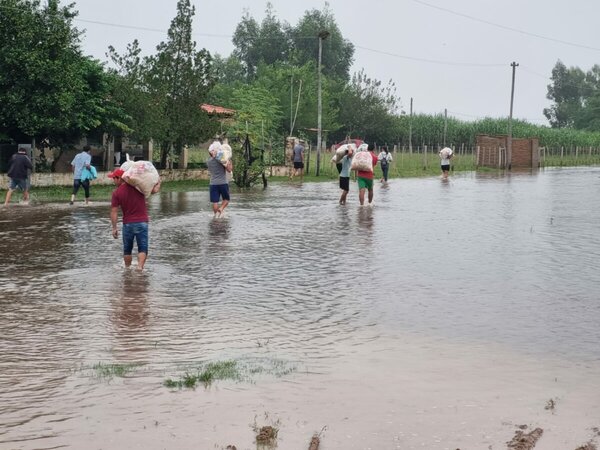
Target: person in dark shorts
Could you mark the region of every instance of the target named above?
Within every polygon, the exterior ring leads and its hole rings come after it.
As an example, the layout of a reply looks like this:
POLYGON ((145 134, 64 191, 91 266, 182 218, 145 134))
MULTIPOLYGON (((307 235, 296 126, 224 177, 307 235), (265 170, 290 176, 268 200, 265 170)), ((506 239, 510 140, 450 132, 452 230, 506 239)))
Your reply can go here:
POLYGON ((439 154, 441 161, 442 179, 447 180, 450 168, 450 161, 452 157, 453 153, 452 148, 446 147, 440 150, 439 154))
POLYGON ((353 154, 353 150, 350 146, 346 151, 346 154, 342 158, 340 162, 341 169, 339 175, 339 186, 342 192, 339 202, 340 205, 346 205, 346 200, 350 185, 350 171, 353 154))
POLYGON ((228 206, 230 200, 229 185, 227 179, 227 172, 231 173, 233 168, 232 162, 230 159, 225 166, 218 160, 216 158, 216 152, 209 150, 210 157, 207 161, 207 165, 210 175, 209 190, 210 200, 215 218, 223 216, 225 208, 228 206), (219 208, 219 202, 222 198, 221 206, 219 208))
POLYGON ((293 179, 294 176, 300 176, 302 181, 304 170, 304 146, 297 140, 293 150, 293 170, 290 179, 293 179))
POLYGON ((27 155, 27 150, 21 147, 10 159, 7 175, 10 179, 4 205, 7 206, 10 202, 13 191, 18 188, 22 190, 23 194, 23 202, 28 202, 29 196, 29 170, 34 170, 31 161, 27 155))

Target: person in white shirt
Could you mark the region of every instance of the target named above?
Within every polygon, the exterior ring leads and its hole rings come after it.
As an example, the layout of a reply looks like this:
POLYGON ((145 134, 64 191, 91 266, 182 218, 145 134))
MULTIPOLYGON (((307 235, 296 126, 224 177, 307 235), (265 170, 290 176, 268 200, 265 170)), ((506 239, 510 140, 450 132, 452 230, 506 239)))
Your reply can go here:
POLYGON ((439 151, 439 155, 441 159, 442 179, 447 179, 449 174, 450 166, 450 159, 452 158, 453 152, 451 148, 445 147, 439 151))
POLYGON ((388 146, 382 146, 381 151, 378 156, 378 159, 382 170, 383 176, 380 182, 388 182, 388 173, 390 164, 393 159, 391 154, 388 150, 388 146))

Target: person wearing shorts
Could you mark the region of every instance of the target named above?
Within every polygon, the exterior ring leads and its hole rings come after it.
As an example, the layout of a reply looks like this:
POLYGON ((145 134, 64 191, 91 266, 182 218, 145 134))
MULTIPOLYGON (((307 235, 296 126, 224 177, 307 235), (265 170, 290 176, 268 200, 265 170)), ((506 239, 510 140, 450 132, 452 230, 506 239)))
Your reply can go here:
POLYGON ((340 164, 341 168, 339 175, 339 186, 342 192, 339 202, 340 205, 345 205, 348 192, 349 192, 350 182, 350 171, 353 154, 353 149, 349 148, 346 152, 339 164, 340 164))
POLYGON ((301 180, 303 178, 304 168, 304 146, 296 139, 296 143, 293 149, 293 170, 290 179, 293 179, 294 176, 300 176, 301 180))
POLYGON ((446 147, 439 151, 440 160, 441 158, 441 162, 442 180, 447 180, 450 168, 450 161, 452 157, 453 153, 452 149, 446 147))
POLYGON ((373 171, 357 171, 357 178, 359 190, 359 202, 362 207, 364 204, 365 194, 365 190, 369 191, 368 192, 368 201, 369 205, 372 204, 373 198, 373 172, 377 163, 378 159, 374 152, 374 144, 368 144, 368 151, 372 158, 372 163, 373 171))
POLYGON ((225 208, 228 206, 230 200, 229 187, 227 179, 227 172, 231 173, 233 167, 231 159, 224 165, 216 159, 216 152, 209 150, 210 157, 207 161, 207 167, 210 173, 209 192, 210 200, 215 218, 223 216, 225 208), (222 200, 220 207, 219 204, 219 200, 222 200))
POLYGON ((18 188, 22 190, 23 194, 23 202, 28 202, 29 196, 29 180, 28 182, 29 171, 33 169, 31 161, 26 153, 27 151, 25 148, 21 147, 10 159, 7 175, 10 179, 4 205, 7 206, 10 202, 13 191, 18 188))
MULTIPOLYGON (((134 187, 121 180, 124 173, 123 169, 117 169, 107 175, 109 176, 117 187, 112 193, 110 217, 112 226, 112 234, 115 239, 118 238, 118 231, 117 224, 119 207, 121 208, 123 215, 122 237, 123 245, 123 259, 126 267, 130 267, 132 263, 132 256, 134 244, 137 244, 138 255, 137 258, 137 269, 143 270, 147 258, 149 245, 149 219, 145 196, 134 187)), ((153 194, 159 192, 160 188, 160 180, 154 187, 152 191, 153 194)))

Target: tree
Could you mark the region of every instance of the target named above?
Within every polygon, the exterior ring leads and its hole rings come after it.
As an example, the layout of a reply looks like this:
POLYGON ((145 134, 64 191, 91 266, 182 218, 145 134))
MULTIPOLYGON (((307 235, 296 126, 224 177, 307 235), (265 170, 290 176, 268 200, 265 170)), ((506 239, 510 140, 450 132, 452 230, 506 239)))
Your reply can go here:
POLYGON ((250 16, 248 10, 245 10, 241 21, 237 26, 232 39, 235 48, 232 54, 236 57, 244 64, 246 72, 247 81, 251 81, 254 77, 259 60, 257 44, 259 36, 259 26, 255 19, 250 16))
POLYGON ((368 141, 390 142, 395 139, 395 122, 394 118, 398 109, 399 100, 396 94, 395 85, 391 79, 385 86, 381 81, 368 77, 363 69, 353 75, 352 80, 343 90, 340 96, 340 112, 339 119, 343 126, 340 130, 344 136, 338 133, 337 138, 342 138, 347 135, 359 136, 368 141))
POLYGON ((192 40, 192 20, 196 9, 190 4, 190 0, 178 0, 176 17, 172 20, 168 33, 168 40, 157 45, 157 53, 146 60, 148 71, 145 82, 154 99, 162 99, 157 106, 162 117, 163 126, 160 131, 160 136, 155 136, 159 141, 161 153, 160 165, 165 168, 168 155, 173 151, 178 155, 185 145, 201 142, 213 134, 218 126, 200 107, 214 83, 210 68, 211 62, 210 53, 204 49, 196 52, 196 42, 192 40))
POLYGON ((589 94, 589 90, 585 82, 585 73, 580 69, 576 67, 568 68, 559 60, 553 69, 551 78, 553 83, 547 86, 548 90, 547 98, 555 103, 549 108, 545 108, 543 112, 553 128, 573 127, 578 116, 581 112, 585 99, 589 94))
POLYGON ((349 41, 344 39, 329 8, 326 2, 323 11, 315 10, 307 11, 301 20, 291 31, 291 37, 293 44, 293 56, 296 64, 303 65, 308 62, 317 60, 319 41, 318 34, 323 31, 327 31, 329 35, 323 43, 322 60, 322 69, 324 74, 330 77, 349 81, 349 72, 353 62, 354 52, 354 45, 349 41))
POLYGON ((235 122, 227 129, 227 134, 232 140, 234 171, 234 180, 239 187, 250 187, 264 171, 266 163, 259 154, 263 155, 267 142, 282 140, 280 131, 281 110, 276 98, 266 89, 260 86, 250 85, 235 90, 232 100, 232 104, 236 111, 235 122), (254 155, 250 159, 247 154, 250 145, 253 149, 254 155))
POLYGON ((38 0, 2 0, 0 19, 0 134, 11 140, 19 140, 31 138, 44 139, 58 146, 62 141, 77 139, 93 129, 109 123, 115 126, 122 124, 123 114, 113 103, 109 95, 110 81, 99 62, 82 56, 80 49, 80 33, 71 23, 77 13, 72 6, 60 7, 58 0, 51 0, 42 8, 38 0))

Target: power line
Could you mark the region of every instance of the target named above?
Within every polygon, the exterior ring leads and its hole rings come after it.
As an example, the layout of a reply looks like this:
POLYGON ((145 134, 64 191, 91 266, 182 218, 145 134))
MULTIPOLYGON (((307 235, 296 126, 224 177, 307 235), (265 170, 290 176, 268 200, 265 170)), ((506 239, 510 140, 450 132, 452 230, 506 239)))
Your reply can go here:
POLYGON ((460 66, 483 67, 503 67, 507 64, 503 63, 502 64, 496 63, 491 64, 473 63, 465 63, 449 61, 434 60, 403 55, 396 54, 392 53, 355 45, 355 47, 364 50, 389 56, 405 59, 428 63, 445 65, 460 66))
POLYGON ((538 38, 575 47, 587 49, 589 50, 600 51, 600 48, 590 46, 571 42, 558 39, 529 32, 515 28, 499 24, 458 12, 452 10, 427 3, 421 0, 412 0, 413 2, 435 9, 439 10, 475 21, 479 22, 509 31, 516 32, 521 34, 538 38))

